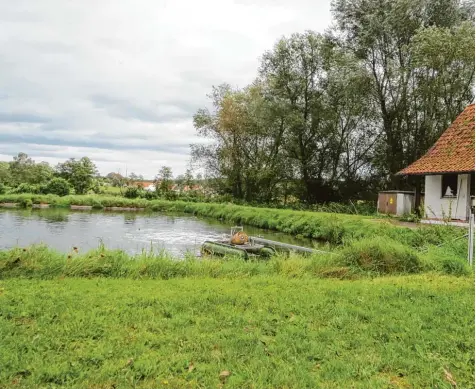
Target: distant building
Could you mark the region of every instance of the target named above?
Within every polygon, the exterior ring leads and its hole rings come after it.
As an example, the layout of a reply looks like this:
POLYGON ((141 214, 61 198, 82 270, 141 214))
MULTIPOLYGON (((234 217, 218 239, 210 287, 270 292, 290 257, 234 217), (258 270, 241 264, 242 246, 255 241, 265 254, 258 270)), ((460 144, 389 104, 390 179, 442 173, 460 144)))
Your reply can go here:
POLYGON ((474 203, 475 181, 475 109, 474 102, 464 110, 425 155, 397 174, 402 175, 418 175, 425 176, 425 212, 428 219, 451 219, 461 221, 469 221, 470 210, 474 203))

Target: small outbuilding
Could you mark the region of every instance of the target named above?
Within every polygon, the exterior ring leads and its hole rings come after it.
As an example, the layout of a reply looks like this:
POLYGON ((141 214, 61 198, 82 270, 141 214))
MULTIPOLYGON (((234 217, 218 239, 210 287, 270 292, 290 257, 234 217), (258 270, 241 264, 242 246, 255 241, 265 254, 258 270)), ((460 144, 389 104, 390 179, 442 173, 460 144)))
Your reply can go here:
POLYGON ((465 221, 469 220, 471 209, 474 205, 475 185, 475 107, 473 102, 462 112, 425 155, 397 174, 402 175, 419 175, 425 177, 425 199, 424 204, 427 221, 436 220, 448 220, 465 221))
POLYGON ((377 207, 379 213, 400 216, 412 213, 414 209, 415 199, 415 193, 411 191, 406 191, 391 190, 387 191, 383 191, 379 192, 377 207))

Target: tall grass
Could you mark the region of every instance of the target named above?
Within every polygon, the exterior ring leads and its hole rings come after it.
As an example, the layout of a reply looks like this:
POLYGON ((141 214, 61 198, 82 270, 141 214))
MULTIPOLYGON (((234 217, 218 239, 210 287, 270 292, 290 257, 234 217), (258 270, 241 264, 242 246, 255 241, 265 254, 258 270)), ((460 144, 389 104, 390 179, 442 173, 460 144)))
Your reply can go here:
POLYGON ((117 197, 89 196, 70 196, 60 197, 52 195, 27 195, 6 195, 0 196, 0 203, 12 202, 23 203, 30 201, 34 203, 47 203, 55 207, 68 207, 72 205, 90 205, 97 209, 108 207, 132 207, 163 212, 183 212, 200 216, 209 217, 233 224, 243 224, 282 232, 325 241, 338 245, 358 239, 371 238, 377 236, 390 238, 395 241, 414 248, 419 248, 430 244, 434 245, 448 242, 465 233, 460 228, 447 226, 424 226, 414 229, 397 226, 384 219, 374 219, 365 216, 318 212, 262 208, 258 208, 228 204, 198 203, 179 201, 132 199, 117 197))
POLYGON ((290 277, 311 277, 356 278, 369 275, 374 276, 389 274, 409 274, 429 271, 457 275, 469 275, 472 271, 463 259, 447 254, 441 248, 432 248, 431 252, 422 254, 397 242, 385 241, 380 238, 355 242, 328 254, 318 254, 311 256, 302 256, 295 254, 279 254, 268 260, 242 260, 235 257, 215 258, 195 258, 191 253, 183 259, 177 259, 164 252, 159 253, 147 252, 131 256, 120 250, 109 250, 101 246, 97 249, 82 254, 73 250, 69 253, 62 253, 41 245, 0 251, 0 278, 10 278, 15 277, 49 279, 60 277, 104 277, 142 279, 146 278, 159 279, 182 278, 186 277, 239 278, 260 275, 266 276, 275 275, 290 277))

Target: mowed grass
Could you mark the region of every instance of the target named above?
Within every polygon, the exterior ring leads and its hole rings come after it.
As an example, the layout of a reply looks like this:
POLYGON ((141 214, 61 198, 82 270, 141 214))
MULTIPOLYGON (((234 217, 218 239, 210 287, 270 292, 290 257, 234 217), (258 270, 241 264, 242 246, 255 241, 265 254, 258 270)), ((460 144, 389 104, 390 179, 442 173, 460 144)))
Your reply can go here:
POLYGON ((10 278, 0 281, 0 388, 11 388, 284 388, 453 388, 452 379, 461 388, 474 387, 474 280, 472 276, 460 277, 426 274, 420 275, 351 280, 317 279, 312 277, 254 276, 240 279, 180 278, 165 280, 145 280, 102 278, 61 278, 46 280, 10 278))

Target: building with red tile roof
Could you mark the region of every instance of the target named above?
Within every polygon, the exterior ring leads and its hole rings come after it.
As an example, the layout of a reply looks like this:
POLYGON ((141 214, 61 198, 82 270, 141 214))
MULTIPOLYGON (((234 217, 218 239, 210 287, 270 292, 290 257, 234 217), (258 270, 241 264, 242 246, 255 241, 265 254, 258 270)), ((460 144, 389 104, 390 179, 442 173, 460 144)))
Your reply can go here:
POLYGON ((473 102, 462 112, 429 150, 425 155, 398 173, 400 175, 425 175, 425 211, 428 218, 438 219, 449 218, 447 219, 468 220, 470 212, 470 207, 474 205, 475 137, 475 106, 473 102))
POLYGON ((422 175, 433 174, 456 173, 467 173, 475 170, 475 105, 473 103, 464 110, 441 136, 425 155, 398 173, 401 175, 422 175))

